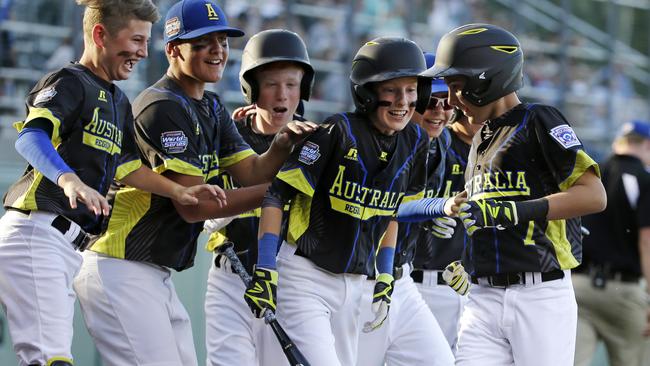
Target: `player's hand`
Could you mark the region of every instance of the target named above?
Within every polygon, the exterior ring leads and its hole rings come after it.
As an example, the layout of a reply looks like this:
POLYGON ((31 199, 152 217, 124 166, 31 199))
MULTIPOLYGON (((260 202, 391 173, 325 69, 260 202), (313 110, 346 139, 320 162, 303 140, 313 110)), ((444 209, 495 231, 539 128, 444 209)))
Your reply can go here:
POLYGON ((183 205, 194 205, 198 204, 200 200, 215 200, 220 208, 227 204, 225 193, 222 188, 216 185, 204 184, 200 184, 188 187, 180 186, 174 193, 173 199, 183 205))
POLYGON ((470 288, 470 278, 468 273, 464 269, 460 261, 454 261, 447 266, 443 272, 442 276, 446 283, 455 291, 462 296, 467 294, 470 288))
POLYGON ((366 322, 364 325, 363 331, 367 333, 379 328, 383 323, 387 317, 391 302, 391 297, 394 285, 394 278, 391 274, 383 273, 376 277, 376 280, 374 290, 372 306, 372 310, 375 314, 375 319, 370 322, 366 322))
POLYGON ((456 220, 450 217, 443 216, 435 218, 426 225, 424 227, 425 230, 430 232, 430 234, 442 239, 450 239, 453 235, 455 228, 457 225, 456 220))
POLYGON ((81 181, 81 179, 74 173, 64 173, 59 177, 57 182, 58 186, 62 188, 64 193, 69 199, 70 208, 77 209, 77 200, 85 204, 87 208, 97 216, 101 215, 108 216, 111 208, 106 198, 98 192, 81 181))
POLYGON ((231 221, 237 217, 237 215, 233 215, 235 216, 225 217, 221 218, 209 219, 204 222, 204 231, 209 235, 215 232, 220 230, 228 225, 231 221))
POLYGON ((256 113, 256 104, 251 104, 251 105, 239 107, 233 111, 233 112, 231 116, 232 120, 236 121, 240 121, 245 119, 248 116, 256 113))
POLYGON ((455 217, 459 215, 460 210, 460 206, 468 201, 467 198, 467 191, 464 190, 453 197, 449 199, 445 202, 444 211, 447 216, 455 217))
POLYGON ((467 232, 471 236, 477 230, 485 228, 495 228, 502 230, 517 225, 519 221, 517 214, 516 205, 514 201, 498 201, 491 199, 481 200, 471 201, 461 204, 459 215, 467 232))
POLYGON ((255 268, 253 276, 251 281, 245 292, 244 297, 246 302, 254 315, 258 318, 263 317, 266 308, 275 313, 276 305, 276 296, 277 290, 278 274, 276 270, 261 268, 255 268))
POLYGON ((303 121, 292 121, 285 125, 275 136, 274 143, 283 148, 287 149, 291 149, 295 144, 299 143, 320 127, 316 123, 309 121, 301 122, 303 121))

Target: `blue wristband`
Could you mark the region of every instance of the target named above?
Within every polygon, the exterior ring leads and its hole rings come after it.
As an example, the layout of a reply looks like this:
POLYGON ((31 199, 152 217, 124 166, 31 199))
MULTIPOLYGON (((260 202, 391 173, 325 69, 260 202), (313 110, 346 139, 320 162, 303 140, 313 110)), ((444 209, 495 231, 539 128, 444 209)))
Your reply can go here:
POLYGON ((276 270, 276 257, 279 240, 279 236, 272 233, 267 232, 259 239, 258 244, 258 253, 257 266, 259 267, 276 270))
POLYGON ((38 171, 55 184, 57 184, 60 175, 70 172, 74 172, 64 161, 55 149, 47 133, 43 130, 39 128, 25 128, 20 133, 15 143, 15 147, 19 154, 25 158, 31 166, 38 171))
POLYGON ((376 257, 376 261, 377 275, 384 273, 393 274, 395 248, 391 247, 383 247, 379 249, 376 257))
POLYGON ((440 216, 444 216, 444 205, 448 198, 426 198, 407 202, 400 205, 397 212, 397 220, 400 222, 417 222, 432 219, 440 216))

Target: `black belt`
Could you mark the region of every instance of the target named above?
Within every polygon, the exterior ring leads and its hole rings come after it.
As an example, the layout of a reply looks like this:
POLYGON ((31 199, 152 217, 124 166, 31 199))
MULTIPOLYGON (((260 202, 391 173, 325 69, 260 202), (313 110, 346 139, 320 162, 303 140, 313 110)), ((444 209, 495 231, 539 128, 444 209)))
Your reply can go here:
MULTIPOLYGON (((423 280, 424 274, 423 270, 416 270, 418 269, 411 271, 411 276, 414 282, 419 283, 423 283, 423 280)), ((444 279, 442 275, 442 271, 436 271, 437 273, 437 284, 440 285, 446 285, 446 281, 444 279)))
MULTIPOLYGON (((394 267, 393 270, 393 277, 395 281, 396 281, 402 278, 404 274, 404 271, 403 266, 398 266, 400 267, 394 267)), ((377 278, 373 275, 366 278, 369 280, 374 280, 377 278)))
MULTIPOLYGON (((79 232, 74 239, 70 240, 73 247, 81 252, 85 250, 88 246, 90 242, 90 238, 83 229, 79 226, 79 232)), ((72 221, 65 217, 61 215, 57 215, 54 219, 51 224, 52 227, 58 230, 61 234, 65 236, 70 229, 72 225, 72 221)), ((10 211, 15 211, 23 214, 29 216, 32 212, 29 210, 24 210, 11 207, 5 208, 10 211)))
MULTIPOLYGON (((486 279, 487 285, 491 287, 504 288, 514 285, 526 284, 526 272, 522 272, 518 273, 508 273, 479 277, 472 276, 471 281, 474 284, 479 284, 479 279, 484 278, 486 279)), ((564 270, 556 269, 551 271, 541 273, 541 282, 545 282, 564 278, 564 270)))

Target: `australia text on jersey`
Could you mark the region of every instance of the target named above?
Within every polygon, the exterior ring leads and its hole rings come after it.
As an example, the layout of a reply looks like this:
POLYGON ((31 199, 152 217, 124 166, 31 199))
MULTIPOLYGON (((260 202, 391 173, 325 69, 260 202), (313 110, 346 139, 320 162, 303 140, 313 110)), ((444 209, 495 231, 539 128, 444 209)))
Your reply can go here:
POLYGON ((345 166, 339 165, 337 174, 333 182, 329 191, 331 206, 333 210, 364 220, 377 216, 391 216, 396 208, 398 203, 404 194, 403 192, 387 191, 380 190, 363 186, 357 182, 345 179, 345 166))
POLYGON ((96 149, 104 151, 107 153, 112 155, 121 153, 121 149, 123 133, 121 129, 111 121, 108 121, 100 117, 100 108, 96 107, 93 111, 93 116, 90 122, 84 127, 83 138, 83 143, 96 149))
POLYGON ((497 171, 495 172, 488 172, 473 176, 471 180, 466 183, 465 187, 471 199, 486 199, 498 197, 530 196, 530 188, 527 182, 526 171, 497 171))

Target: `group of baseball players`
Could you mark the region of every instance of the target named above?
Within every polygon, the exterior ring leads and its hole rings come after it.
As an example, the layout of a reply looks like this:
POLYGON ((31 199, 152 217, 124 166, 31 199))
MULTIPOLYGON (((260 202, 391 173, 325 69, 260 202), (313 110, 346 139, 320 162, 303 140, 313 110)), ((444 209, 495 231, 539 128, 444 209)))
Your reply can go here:
POLYGON ((516 93, 523 85, 523 54, 520 43, 510 32, 490 24, 469 24, 448 32, 441 40, 434 57, 406 38, 382 37, 368 41, 357 50, 350 71, 350 90, 356 111, 336 113, 318 125, 302 118, 316 76, 303 41, 296 33, 280 29, 265 30, 251 37, 243 51, 239 78, 246 105, 229 114, 217 94, 206 90, 206 84, 220 81, 228 60, 228 37, 243 37, 244 32, 228 25, 226 15, 213 0, 181 0, 171 7, 164 20, 165 55, 170 66, 160 80, 140 93, 132 105, 113 81, 128 79, 136 63, 146 57, 152 24, 161 17, 151 0, 76 0, 86 7, 83 20, 84 50, 80 60, 43 77, 27 97, 27 117, 18 124, 17 149, 30 165, 4 197, 5 214, 0 221, 0 295, 19 365, 70 366, 74 302, 78 298, 86 325, 105 365, 198 365, 189 316, 176 294, 170 274, 192 267, 201 231, 210 233, 207 249, 216 253, 208 276, 205 306, 207 365, 279 365, 288 363, 276 339, 261 317, 271 310, 311 365, 573 365, 578 311, 569 272, 581 262, 580 216, 604 210, 606 198, 597 167, 562 114, 555 107, 521 102, 516 93), (233 241, 238 258, 253 277, 246 287, 227 258, 214 250, 233 241))

